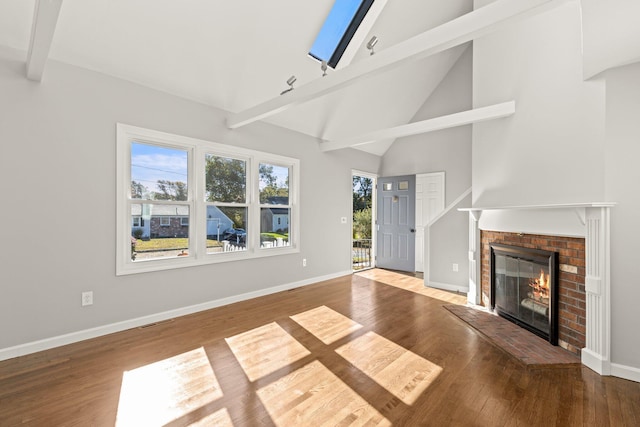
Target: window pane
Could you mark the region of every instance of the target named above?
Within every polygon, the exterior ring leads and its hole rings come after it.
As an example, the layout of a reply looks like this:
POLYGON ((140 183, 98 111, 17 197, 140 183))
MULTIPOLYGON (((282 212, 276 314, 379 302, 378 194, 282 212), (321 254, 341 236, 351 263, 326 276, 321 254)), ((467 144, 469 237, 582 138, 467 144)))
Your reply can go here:
POLYGON ((206 163, 205 167, 206 181, 206 202, 235 203, 246 203, 246 162, 241 160, 210 155, 206 155, 206 163))
POLYGON ((226 207, 207 205, 207 254, 241 251, 246 249, 247 227, 247 213, 248 209, 245 207, 226 207))
POLYGON ((259 183, 260 197, 260 203, 265 204, 272 204, 289 205, 289 168, 270 164, 261 163, 259 166, 259 171, 260 179, 259 183))
POLYGON ((133 261, 137 261, 188 255, 189 243, 189 205, 132 204, 131 209, 132 226, 131 233, 131 256, 133 261))
POLYGON ((133 142, 131 146, 131 199, 163 200, 186 201, 188 197, 187 188, 188 151, 183 150, 133 142))
POLYGON ((286 208, 261 208, 261 248, 271 248, 276 247, 289 246, 289 233, 290 209, 286 208))
POLYGON ((327 61, 328 65, 335 68, 341 58, 352 38, 366 15, 374 0, 336 0, 318 35, 312 47, 309 52, 309 54, 319 60, 323 60, 327 61))

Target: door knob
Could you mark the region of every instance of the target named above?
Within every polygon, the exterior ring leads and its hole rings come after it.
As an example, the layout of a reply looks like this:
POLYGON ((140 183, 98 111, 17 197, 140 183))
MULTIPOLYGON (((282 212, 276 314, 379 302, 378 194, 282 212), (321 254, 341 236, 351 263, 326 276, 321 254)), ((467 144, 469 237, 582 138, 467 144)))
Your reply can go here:
POLYGON ((413 233, 415 232, 415 229, 410 229, 410 232, 413 233))

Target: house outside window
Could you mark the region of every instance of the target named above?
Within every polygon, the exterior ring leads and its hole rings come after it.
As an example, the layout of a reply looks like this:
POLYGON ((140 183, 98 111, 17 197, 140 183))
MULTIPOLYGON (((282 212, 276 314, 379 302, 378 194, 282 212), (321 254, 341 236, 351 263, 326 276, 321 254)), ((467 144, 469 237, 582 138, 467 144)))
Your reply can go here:
POLYGON ((116 271, 118 275, 161 270, 299 252, 298 186, 299 178, 299 159, 235 147, 126 125, 118 124, 117 133, 118 174, 117 225, 117 256, 116 271))

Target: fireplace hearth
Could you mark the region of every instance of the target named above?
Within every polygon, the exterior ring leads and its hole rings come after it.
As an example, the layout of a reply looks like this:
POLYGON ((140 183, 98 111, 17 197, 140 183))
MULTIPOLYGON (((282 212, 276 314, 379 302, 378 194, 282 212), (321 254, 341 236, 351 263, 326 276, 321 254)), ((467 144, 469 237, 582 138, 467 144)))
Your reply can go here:
POLYGON ((490 244, 491 309, 501 316, 541 337, 554 345, 558 345, 558 253, 544 250, 498 244, 490 244))

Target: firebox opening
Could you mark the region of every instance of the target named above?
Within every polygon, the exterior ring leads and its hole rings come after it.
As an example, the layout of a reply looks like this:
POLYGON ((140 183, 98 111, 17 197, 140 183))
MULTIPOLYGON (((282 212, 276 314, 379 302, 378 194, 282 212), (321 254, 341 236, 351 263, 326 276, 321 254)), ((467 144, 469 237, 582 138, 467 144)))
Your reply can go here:
POLYGON ((490 272, 491 284, 491 309, 501 316, 538 335, 547 340, 554 345, 558 345, 558 288, 557 284, 558 270, 558 253, 528 248, 495 244, 491 244, 491 268, 490 272))

